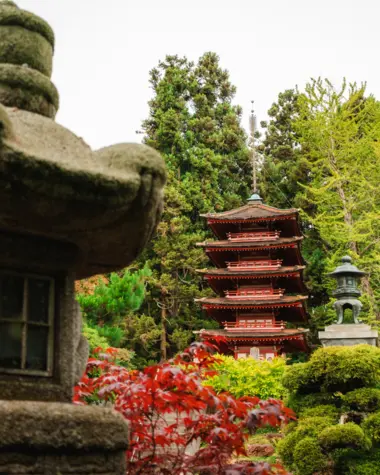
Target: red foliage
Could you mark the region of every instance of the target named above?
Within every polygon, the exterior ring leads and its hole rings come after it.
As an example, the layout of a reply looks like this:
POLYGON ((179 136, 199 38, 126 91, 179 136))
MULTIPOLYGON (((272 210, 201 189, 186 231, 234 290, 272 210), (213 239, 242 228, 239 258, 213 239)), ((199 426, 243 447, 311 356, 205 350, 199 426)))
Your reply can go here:
POLYGON ((113 348, 101 354, 101 349, 97 349, 98 358, 89 358, 87 372, 75 390, 74 402, 80 404, 113 402, 114 406, 129 422, 131 433, 130 445, 127 454, 127 474, 166 474, 177 475, 195 473, 206 475, 267 475, 288 473, 281 467, 263 463, 227 464, 232 454, 245 455, 244 445, 247 434, 267 425, 276 426, 295 418, 292 411, 284 407, 281 401, 275 400, 261 401, 255 397, 234 398, 228 393, 216 394, 212 388, 204 386, 202 382, 210 373, 210 367, 215 361, 212 345, 196 343, 173 360, 146 368, 142 371, 129 371, 113 363, 113 348), (196 449, 188 450, 193 445, 196 449))

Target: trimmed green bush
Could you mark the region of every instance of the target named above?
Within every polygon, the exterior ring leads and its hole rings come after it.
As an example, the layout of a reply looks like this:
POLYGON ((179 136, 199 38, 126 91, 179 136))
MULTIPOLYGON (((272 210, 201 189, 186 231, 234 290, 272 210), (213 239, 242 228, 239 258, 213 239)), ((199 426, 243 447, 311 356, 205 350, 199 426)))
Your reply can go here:
POLYGON ((297 427, 296 432, 304 437, 309 436, 313 437, 317 437, 324 429, 330 427, 334 422, 333 418, 325 417, 320 417, 314 416, 316 417, 310 417, 299 419, 297 427))
POLYGON ((279 440, 276 445, 276 449, 283 462, 290 470, 293 466, 294 460, 294 453, 296 445, 302 440, 303 436, 296 431, 289 433, 284 439, 279 440))
POLYGON ((328 404, 323 404, 318 406, 306 408, 300 411, 300 417, 304 418, 317 417, 327 417, 331 419, 335 422, 339 422, 338 421, 340 415, 340 411, 334 405, 328 404))
POLYGON ((363 412, 374 412, 380 410, 380 389, 372 388, 362 388, 355 390, 348 393, 344 396, 344 406, 346 409, 363 412))
POLYGON ((316 406, 323 405, 331 405, 339 408, 342 403, 342 397, 339 393, 335 394, 327 393, 318 393, 303 395, 293 392, 286 401, 286 405, 292 409, 298 414, 307 408, 312 408, 316 406))
POLYGON ((350 347, 335 347, 321 348, 314 352, 308 363, 301 363, 294 365, 288 367, 284 377, 283 383, 285 387, 291 391, 296 391, 301 394, 306 393, 328 392, 332 393, 338 391, 345 393, 365 386, 374 387, 380 379, 380 349, 369 345, 364 344, 350 347))
MULTIPOLYGON (((378 444, 380 441, 380 412, 379 412, 369 416, 363 423, 362 426, 364 430, 371 438, 374 442, 378 444)), ((380 474, 380 469, 379 472, 380 474)))
POLYGON ((323 470, 326 466, 326 458, 323 454, 320 446, 316 440, 310 437, 306 437, 296 444, 294 451, 294 464, 296 468, 299 475, 313 475, 315 472, 323 470))
POLYGON ((371 448, 371 441, 366 436, 361 428, 357 425, 353 423, 347 423, 325 428, 320 434, 318 438, 322 448, 329 451, 341 448, 348 448, 368 450, 371 448))

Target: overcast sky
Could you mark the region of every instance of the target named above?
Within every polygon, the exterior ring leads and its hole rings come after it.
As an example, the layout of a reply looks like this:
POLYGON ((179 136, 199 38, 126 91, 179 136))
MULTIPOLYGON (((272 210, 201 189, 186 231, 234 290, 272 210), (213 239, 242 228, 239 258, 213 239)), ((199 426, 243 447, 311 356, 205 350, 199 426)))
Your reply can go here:
POLYGON ((266 118, 266 112, 280 92, 297 84, 301 87, 312 77, 327 77, 338 85, 345 75, 349 81, 368 81, 368 90, 380 98, 380 1, 374 0, 175 0, 15 0, 21 8, 34 12, 49 22, 56 34, 53 80, 60 92, 61 104, 56 120, 86 140, 94 149, 120 142, 139 141, 141 137, 135 134, 148 112, 147 102, 152 94, 148 81, 149 70, 168 54, 186 55, 190 60, 197 60, 205 51, 215 51, 220 57, 222 66, 229 70, 233 84, 237 87, 236 103, 241 104, 245 112, 243 125, 246 126, 251 99, 255 99, 255 107, 259 121, 266 118))

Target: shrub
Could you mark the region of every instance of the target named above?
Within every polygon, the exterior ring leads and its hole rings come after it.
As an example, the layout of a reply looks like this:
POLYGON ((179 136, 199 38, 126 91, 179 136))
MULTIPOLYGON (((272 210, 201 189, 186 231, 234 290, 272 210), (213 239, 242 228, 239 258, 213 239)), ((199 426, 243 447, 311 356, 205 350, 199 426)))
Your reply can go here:
POLYGON ((380 378, 380 349, 369 345, 364 344, 350 347, 335 347, 321 348, 314 352, 308 363, 302 363, 294 365, 288 367, 284 377, 283 383, 286 388, 291 391, 296 391, 300 393, 321 392, 325 391, 330 392, 339 391, 343 393, 365 386, 375 386, 380 378))
POLYGON ((286 401, 287 406, 293 409, 296 413, 300 413, 307 408, 312 408, 316 406, 323 405, 332 405, 338 408, 341 406, 342 401, 342 397, 340 393, 330 394, 332 393, 320 393, 303 395, 295 393, 292 393, 286 401))
MULTIPOLYGON (((364 422, 362 426, 364 430, 371 438, 374 442, 379 443, 380 441, 380 412, 379 412, 369 416, 364 422)), ((380 473, 380 468, 379 471, 380 473)))
POLYGON ((289 434, 283 439, 278 441, 277 446, 276 444, 276 449, 281 459, 287 468, 292 469, 294 462, 294 453, 296 445, 302 440, 303 436, 296 431, 294 431, 289 434))
POLYGON ((347 423, 325 428, 320 434, 318 439, 321 445, 324 449, 329 451, 341 448, 350 448, 367 450, 371 448, 371 442, 365 435, 361 427, 353 423, 347 423))
POLYGON ((142 371, 128 371, 124 368, 115 365, 112 359, 118 352, 114 349, 108 349, 103 357, 101 353, 98 360, 91 358, 88 362, 86 374, 75 388, 74 402, 78 404, 112 402, 115 410, 120 412, 129 423, 131 435, 126 456, 128 474, 159 473, 168 473, 175 475, 186 473, 202 473, 207 468, 207 473, 235 473, 239 475, 254 473, 258 475, 286 475, 286 471, 280 466, 270 467, 266 462, 258 463, 251 462, 232 464, 228 462, 233 454, 241 455, 245 453, 244 445, 249 432, 253 433, 259 428, 272 426, 277 428, 295 418, 293 412, 284 407, 281 401, 273 399, 265 401, 255 397, 247 397, 236 399, 228 393, 216 394, 212 388, 203 386, 203 379, 215 361, 210 352, 210 345, 195 343, 190 348, 172 360, 146 368, 142 371), (186 450, 195 440, 199 441, 199 447, 193 455, 186 454, 186 450))
POLYGON ((206 380, 205 384, 213 387, 218 393, 228 391, 236 397, 249 396, 256 396, 262 399, 273 398, 284 398, 286 392, 282 382, 282 378, 284 374, 286 366, 286 361, 282 358, 275 358, 272 362, 266 361, 258 361, 253 358, 239 359, 237 360, 229 356, 217 355, 219 362, 214 365, 214 369, 218 372, 218 374, 206 380))
POLYGON ((326 458, 323 454, 320 446, 316 440, 310 437, 306 437, 296 444, 294 451, 294 464, 296 468, 299 475, 313 475, 315 472, 323 470, 326 466, 326 458))
POLYGON ((303 437, 309 436, 313 437, 317 437, 324 429, 332 425, 334 422, 332 418, 326 417, 315 416, 313 417, 309 417, 298 420, 298 425, 296 431, 303 437))
POLYGON ((364 412, 374 412, 380 409, 380 389, 372 388, 362 388, 355 390, 348 393, 344 396, 344 405, 346 409, 364 412))
POLYGON ((90 327, 87 322, 84 322, 82 332, 83 334, 86 338, 89 344, 90 350, 92 350, 98 347, 105 349, 109 348, 110 344, 109 346, 108 340, 104 337, 100 335, 96 328, 90 327))
POLYGON ((340 412, 334 405, 328 404, 323 404, 313 407, 306 408, 300 411, 300 418, 319 417, 327 417, 334 421, 334 422, 338 422, 340 412))

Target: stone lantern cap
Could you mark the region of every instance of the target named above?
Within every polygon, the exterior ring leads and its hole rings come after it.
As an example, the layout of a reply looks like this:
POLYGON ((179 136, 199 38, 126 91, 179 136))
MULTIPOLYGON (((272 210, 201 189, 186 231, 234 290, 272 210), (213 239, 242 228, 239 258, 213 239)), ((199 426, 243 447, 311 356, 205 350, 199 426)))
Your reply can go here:
MULTIPOLYGON (((54 42, 54 35, 48 24, 37 16, 19 9, 12 1, 0 1, 0 186, 0 229, 4 232, 32 235, 67 243, 77 250, 77 257, 72 267, 77 279, 122 268, 135 259, 152 235, 160 218, 163 204, 163 189, 165 182, 165 165, 160 155, 150 147, 138 144, 118 144, 94 151, 79 137, 53 120, 58 107, 58 92, 50 80, 54 42)), ((111 126, 113 118, 101 116, 98 122, 99 129, 111 126)), ((96 98, 94 98, 94 115, 97 114, 96 98)))
POLYGON ((332 272, 329 275, 336 278, 343 275, 351 275, 359 277, 361 277, 368 274, 367 273, 359 270, 356 266, 352 264, 352 259, 350 256, 346 255, 347 256, 342 257, 341 262, 342 260, 342 265, 339 266, 332 272))

